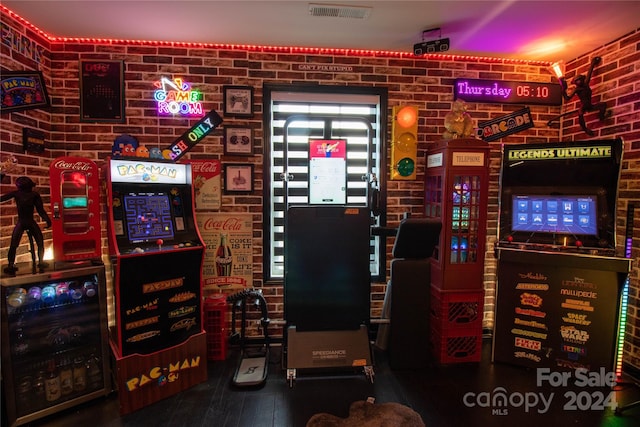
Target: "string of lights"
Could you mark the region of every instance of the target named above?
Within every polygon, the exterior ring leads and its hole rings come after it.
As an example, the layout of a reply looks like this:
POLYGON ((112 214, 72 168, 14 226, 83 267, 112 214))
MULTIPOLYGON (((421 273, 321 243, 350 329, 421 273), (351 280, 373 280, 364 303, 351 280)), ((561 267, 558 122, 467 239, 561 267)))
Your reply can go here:
POLYGON ((520 64, 547 67, 551 65, 550 61, 490 57, 484 56, 448 54, 430 54, 416 55, 412 52, 355 49, 345 48, 307 47, 293 46, 275 46, 244 44, 212 43, 151 40, 119 39, 84 37, 59 37, 48 34, 14 12, 4 6, 0 5, 1 10, 12 18, 24 25, 53 44, 67 44, 71 43, 101 45, 133 45, 211 49, 236 50, 255 52, 328 55, 363 56, 401 58, 432 61, 470 61, 512 64, 520 64))

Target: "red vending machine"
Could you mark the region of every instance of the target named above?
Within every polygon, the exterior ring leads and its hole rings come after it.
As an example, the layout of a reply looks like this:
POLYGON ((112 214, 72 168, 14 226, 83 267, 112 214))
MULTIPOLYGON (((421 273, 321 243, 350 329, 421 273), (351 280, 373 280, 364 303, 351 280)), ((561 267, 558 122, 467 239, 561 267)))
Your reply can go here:
POLYGON ((193 192, 190 165, 144 159, 108 159, 106 163, 108 222, 108 236, 112 266, 116 322, 109 334, 116 367, 121 413, 128 413, 186 389, 207 379, 207 343, 202 321, 201 274, 205 246, 199 233, 194 216, 193 192))
POLYGON ((53 160, 49 169, 51 193, 50 197, 51 203, 53 243, 54 258, 55 262, 95 259, 101 262, 101 243, 99 170, 94 162, 88 159, 79 157, 60 157, 53 160))

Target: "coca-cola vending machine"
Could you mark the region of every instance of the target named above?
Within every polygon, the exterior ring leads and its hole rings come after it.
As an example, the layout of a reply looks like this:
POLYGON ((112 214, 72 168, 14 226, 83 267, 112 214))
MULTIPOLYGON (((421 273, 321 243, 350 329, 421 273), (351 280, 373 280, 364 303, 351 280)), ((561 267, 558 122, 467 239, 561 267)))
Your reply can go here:
POLYGON ((107 159, 105 166, 109 244, 114 286, 115 325, 110 332, 110 341, 115 361, 122 414, 127 413, 206 380, 206 334, 203 329, 201 272, 205 247, 195 222, 191 169, 188 164, 179 164, 168 161, 132 158, 124 159, 107 159), (148 381, 149 372, 159 374, 155 381, 148 381), (172 372, 170 365, 179 367, 179 371, 172 372))
POLYGON ((92 259, 101 262, 101 242, 99 169, 92 160, 80 157, 60 157, 53 160, 49 169, 51 193, 50 197, 52 220, 53 249, 55 262, 72 261, 92 259))

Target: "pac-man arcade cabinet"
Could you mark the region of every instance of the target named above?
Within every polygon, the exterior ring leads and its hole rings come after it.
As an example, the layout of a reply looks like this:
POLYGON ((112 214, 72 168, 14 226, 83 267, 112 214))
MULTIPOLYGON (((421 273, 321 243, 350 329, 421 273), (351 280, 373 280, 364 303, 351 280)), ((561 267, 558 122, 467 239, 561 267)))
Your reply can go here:
POLYGON ((174 394, 206 380, 206 334, 203 329, 201 299, 201 271, 205 247, 195 222, 191 173, 190 165, 143 159, 110 159, 106 162, 108 221, 108 235, 113 276, 116 324, 111 330, 110 340, 117 373, 121 412, 127 413, 174 394))

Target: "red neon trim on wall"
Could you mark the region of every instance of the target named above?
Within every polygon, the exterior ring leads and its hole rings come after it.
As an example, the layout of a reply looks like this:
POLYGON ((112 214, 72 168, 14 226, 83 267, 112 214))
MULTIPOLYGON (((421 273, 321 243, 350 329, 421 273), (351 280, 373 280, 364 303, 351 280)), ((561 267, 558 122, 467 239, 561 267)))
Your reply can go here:
POLYGON ((411 52, 407 52, 337 48, 298 47, 294 46, 281 46, 247 45, 211 43, 179 42, 147 40, 114 39, 106 38, 58 37, 48 34, 4 6, 0 5, 2 11, 26 26, 52 43, 69 43, 119 45, 139 45, 196 48, 205 48, 262 52, 315 54, 334 55, 348 55, 405 58, 423 60, 456 61, 470 61, 523 64, 547 67, 551 65, 551 61, 514 59, 467 55, 456 55, 434 54, 416 55, 411 52))

